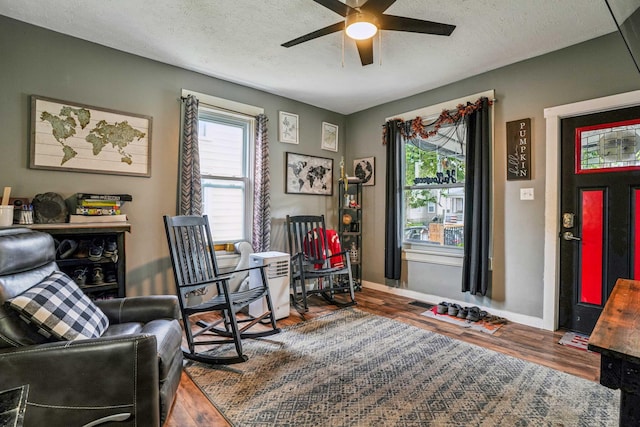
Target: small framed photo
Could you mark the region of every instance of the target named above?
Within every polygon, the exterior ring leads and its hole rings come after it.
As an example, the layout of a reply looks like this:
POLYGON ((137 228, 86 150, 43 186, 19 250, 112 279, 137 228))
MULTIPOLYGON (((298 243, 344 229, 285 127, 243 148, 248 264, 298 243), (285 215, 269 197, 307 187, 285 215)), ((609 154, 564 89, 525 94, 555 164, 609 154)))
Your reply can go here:
POLYGON ((375 157, 366 157, 368 158, 354 159, 354 175, 361 180, 363 186, 371 186, 375 185, 375 157))
POLYGON ((321 148, 325 150, 336 152, 338 151, 338 126, 330 123, 324 122, 322 124, 322 141, 321 148))
POLYGON ((291 113, 280 111, 279 114, 279 141, 284 143, 295 144, 299 144, 299 120, 298 115, 291 113))

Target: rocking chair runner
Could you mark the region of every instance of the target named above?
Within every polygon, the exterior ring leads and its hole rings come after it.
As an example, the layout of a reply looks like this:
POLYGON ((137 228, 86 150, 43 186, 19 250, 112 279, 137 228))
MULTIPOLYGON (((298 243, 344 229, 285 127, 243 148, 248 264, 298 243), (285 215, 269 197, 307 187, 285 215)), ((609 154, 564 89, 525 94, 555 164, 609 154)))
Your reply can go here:
POLYGON ((291 255, 291 279, 293 304, 300 311, 308 311, 307 295, 318 294, 330 303, 341 306, 356 305, 350 259, 347 251, 331 252, 330 248, 329 233, 325 225, 324 215, 318 216, 286 216, 289 251, 291 255), (351 301, 344 302, 337 300, 336 295, 348 293, 351 301), (308 287, 307 281, 316 280, 318 284, 314 287, 308 287))
POLYGON ((164 216, 164 221, 174 273, 184 330, 189 348, 183 350, 184 356, 189 359, 212 364, 227 364, 240 363, 248 360, 242 349, 242 339, 268 336, 280 332, 277 327, 264 266, 238 270, 228 274, 220 274, 217 266, 208 218, 204 216, 164 216), (230 291, 229 282, 232 274, 260 268, 262 283, 251 283, 248 290, 230 291), (235 356, 215 356, 209 353, 196 351, 196 347, 233 343, 235 347, 235 356), (266 299, 268 311, 259 316, 235 316, 239 311, 262 298, 266 299), (203 312, 220 312, 220 320, 209 324, 200 320, 194 321, 193 316, 203 312), (261 323, 268 320, 267 327, 261 323), (253 332, 248 332, 249 328, 255 328, 253 332), (241 329, 238 324, 244 324, 241 329))

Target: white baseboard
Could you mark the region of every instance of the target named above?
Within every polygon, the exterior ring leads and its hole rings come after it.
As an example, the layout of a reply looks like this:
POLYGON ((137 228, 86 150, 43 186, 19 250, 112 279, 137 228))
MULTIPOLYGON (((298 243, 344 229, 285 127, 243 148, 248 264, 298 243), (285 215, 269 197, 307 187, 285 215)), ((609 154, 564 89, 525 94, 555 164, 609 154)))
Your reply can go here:
MULTIPOLYGON (((362 281, 362 287, 368 288, 412 299, 423 302, 436 305, 442 301, 442 297, 435 295, 427 294, 407 289, 398 288, 367 281, 362 281)), ((488 307, 477 306, 491 314, 506 318, 510 321, 532 327, 539 328, 543 328, 543 319, 488 307)), ((446 301, 452 303, 456 303, 462 306, 468 306, 469 302, 447 298, 446 301)))

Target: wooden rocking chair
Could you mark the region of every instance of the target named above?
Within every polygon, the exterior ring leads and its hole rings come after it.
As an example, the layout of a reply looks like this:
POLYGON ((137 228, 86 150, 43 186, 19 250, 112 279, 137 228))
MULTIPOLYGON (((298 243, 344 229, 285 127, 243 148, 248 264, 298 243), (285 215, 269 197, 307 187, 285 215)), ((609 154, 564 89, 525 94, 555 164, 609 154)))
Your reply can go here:
POLYGON ((227 364, 240 363, 249 359, 242 351, 242 339, 264 337, 281 332, 277 327, 264 266, 254 267, 242 270, 260 269, 261 283, 251 283, 248 290, 230 291, 229 282, 233 273, 237 274, 240 270, 227 274, 219 274, 208 218, 204 216, 163 216, 169 246, 184 329, 189 349, 183 349, 184 356, 189 359, 211 364, 227 364), (235 354, 228 356, 219 356, 206 352, 195 351, 198 347, 229 343, 235 344, 235 354), (262 298, 266 300, 268 310, 259 316, 242 315, 239 319, 236 315, 239 311, 262 298), (191 317, 206 312, 218 312, 221 318, 211 324, 191 317))
POLYGON ((322 296, 326 301, 339 306, 356 305, 351 265, 348 251, 331 252, 330 248, 329 233, 325 225, 324 215, 316 216, 286 216, 289 251, 291 255, 291 279, 293 304, 300 313, 308 311, 307 296, 316 294, 322 296), (350 298, 345 302, 335 297, 348 294, 350 298))

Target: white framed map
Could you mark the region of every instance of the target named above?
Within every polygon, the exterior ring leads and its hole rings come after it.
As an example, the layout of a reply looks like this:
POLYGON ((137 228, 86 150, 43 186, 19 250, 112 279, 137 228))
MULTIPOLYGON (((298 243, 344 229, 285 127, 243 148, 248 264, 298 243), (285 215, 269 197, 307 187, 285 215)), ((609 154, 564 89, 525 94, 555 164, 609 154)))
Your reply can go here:
POLYGON ((322 122, 322 139, 321 148, 325 150, 336 152, 338 151, 338 126, 327 122, 322 122))
POLYGON ((328 195, 333 195, 333 159, 329 158, 318 157, 287 152, 286 155, 286 185, 285 192, 293 194, 328 195))
POLYGON ((126 113, 70 102, 35 96, 31 96, 31 119, 30 168, 92 173, 127 175, 145 177, 151 177, 151 140, 152 118, 148 116, 126 113))

